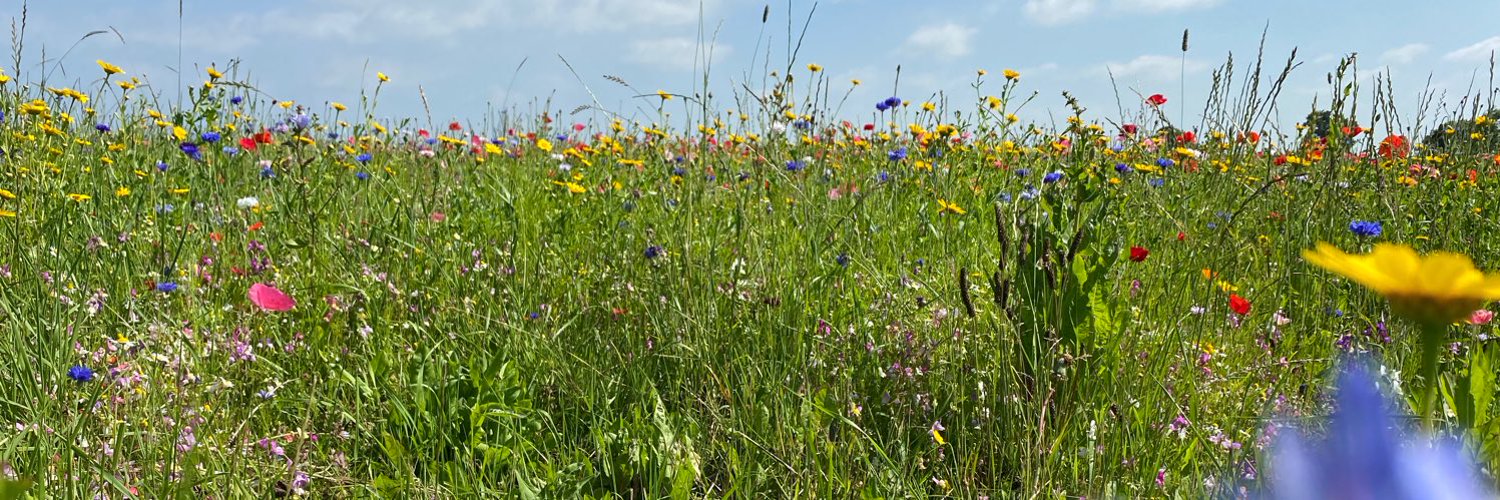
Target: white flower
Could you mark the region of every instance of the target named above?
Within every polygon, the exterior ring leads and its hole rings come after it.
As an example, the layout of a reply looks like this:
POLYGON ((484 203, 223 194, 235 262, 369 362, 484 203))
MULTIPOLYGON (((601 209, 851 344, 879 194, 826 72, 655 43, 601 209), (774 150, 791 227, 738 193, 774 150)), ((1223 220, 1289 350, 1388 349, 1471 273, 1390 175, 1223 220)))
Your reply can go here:
POLYGON ((237 206, 242 209, 249 209, 259 207, 260 203, 258 199, 254 197, 242 197, 237 202, 237 206))

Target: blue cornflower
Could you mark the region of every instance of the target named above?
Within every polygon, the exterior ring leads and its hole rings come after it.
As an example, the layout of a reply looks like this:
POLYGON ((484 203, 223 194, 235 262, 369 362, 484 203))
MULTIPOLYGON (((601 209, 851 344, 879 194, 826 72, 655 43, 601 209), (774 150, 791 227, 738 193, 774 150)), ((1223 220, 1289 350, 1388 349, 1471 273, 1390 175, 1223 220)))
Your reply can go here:
POLYGON ((368 180, 371 175, 364 171, 358 171, 355 175, 358 180, 363 181, 368 180))
POLYGON ((190 142, 182 142, 179 147, 184 154, 196 160, 202 160, 202 155, 197 144, 190 142))
POLYGON ((806 166, 805 162, 798 160, 791 160, 785 163, 785 170, 792 172, 798 171, 802 169, 806 166))
POLYGON ((558 141, 564 143, 570 142, 570 137, 566 134, 559 134, 554 138, 558 141))
POLYGON ((1040 195, 1040 192, 1037 188, 1028 186, 1020 194, 1020 198, 1023 200, 1030 200, 1035 198, 1040 195))
POLYGON ((332 140, 336 140, 340 137, 338 133, 336 132, 328 132, 327 134, 327 138, 332 140))
POLYGON ((1355 235, 1365 237, 1379 237, 1382 233, 1382 223, 1378 221, 1365 221, 1355 220, 1350 223, 1349 228, 1355 235))
POLYGON ((850 256, 846 253, 841 253, 835 257, 836 263, 843 267, 848 267, 851 261, 850 256))
POLYGON ((239 148, 232 146, 226 146, 221 150, 227 155, 232 156, 236 155, 240 152, 239 148))
POLYGON ((427 138, 424 142, 428 145, 434 145, 439 141, 435 138, 427 138))
POLYGON ((311 116, 300 113, 290 118, 290 123, 299 129, 304 129, 309 127, 311 123, 311 116))
POLYGON ((646 258, 650 259, 654 259, 662 256, 665 252, 664 248, 658 245, 650 245, 645 249, 643 253, 646 258))
POLYGON ((1165 181, 1163 178, 1154 178, 1147 182, 1153 187, 1161 187, 1164 185, 1165 181))
POLYGON ((1015 174, 1019 177, 1027 177, 1032 172, 1027 168, 1019 168, 1015 170, 1015 174))
POLYGON ((886 171, 880 171, 877 177, 880 182, 885 182, 889 181, 889 173, 886 171))
POLYGON ((888 152, 888 159, 892 161, 900 161, 906 159, 908 156, 907 148, 903 147, 898 148, 898 149, 888 152))
POLYGON ((262 178, 270 179, 271 178, 275 178, 276 176, 275 172, 272 167, 266 166, 268 167, 263 167, 260 174, 262 178))
POLYGON ((111 131, 111 127, 105 123, 98 123, 95 127, 96 130, 102 133, 107 133, 111 131))
POLYGON ((233 96, 230 100, 231 104, 237 105, 242 103, 244 98, 241 96, 233 96))
POLYGON ((890 107, 887 105, 882 101, 883 102, 877 102, 875 106, 877 110, 882 112, 887 111, 890 107))
POLYGON ((1044 175, 1043 182, 1048 184, 1057 182, 1065 176, 1062 172, 1055 171, 1044 175))
POLYGON ((221 134, 217 132, 213 131, 201 133, 201 137, 204 142, 212 143, 216 142, 222 138, 221 134))
POLYGON ((999 193, 998 198, 1001 202, 1008 203, 1012 201, 1012 195, 1008 193, 999 193))
POLYGON ((1293 427, 1283 427, 1271 451, 1273 469, 1276 473, 1268 493, 1276 498, 1489 498, 1493 496, 1458 443, 1422 436, 1406 436, 1403 423, 1393 415, 1401 413, 1388 402, 1373 376, 1358 361, 1347 365, 1338 376, 1334 410, 1328 422, 1326 435, 1320 439, 1309 439, 1293 427))
POLYGON ((156 290, 163 293, 171 293, 176 291, 180 286, 176 283, 171 281, 167 281, 156 284, 156 290))
POLYGON ((751 178, 750 172, 740 172, 737 178, 739 182, 745 182, 751 178))
POLYGON ((887 108, 895 108, 901 106, 903 102, 899 97, 892 96, 888 98, 883 101, 887 108))
POLYGON ((807 130, 812 128, 812 123, 809 121, 800 119, 793 122, 792 126, 797 129, 807 130))
POLYGON ((175 209, 174 205, 170 204, 165 204, 163 205, 158 205, 155 209, 158 214, 168 214, 172 213, 175 209))
POLYGON ((372 154, 368 153, 362 153, 354 158, 361 163, 366 163, 370 162, 373 158, 372 154))
POLYGON ((1128 165, 1124 163, 1118 163, 1114 166, 1116 171, 1121 174, 1126 174, 1131 172, 1132 168, 1128 165))
POLYGON ((67 376, 77 382, 84 383, 91 381, 94 377, 94 371, 83 365, 73 365, 68 371, 67 376))
POLYGON ((672 172, 672 175, 680 177, 685 175, 687 172, 685 168, 681 167, 675 167, 672 172))
POLYGON ((1170 168, 1174 166, 1175 162, 1168 158, 1159 158, 1156 162, 1157 165, 1162 168, 1170 168))

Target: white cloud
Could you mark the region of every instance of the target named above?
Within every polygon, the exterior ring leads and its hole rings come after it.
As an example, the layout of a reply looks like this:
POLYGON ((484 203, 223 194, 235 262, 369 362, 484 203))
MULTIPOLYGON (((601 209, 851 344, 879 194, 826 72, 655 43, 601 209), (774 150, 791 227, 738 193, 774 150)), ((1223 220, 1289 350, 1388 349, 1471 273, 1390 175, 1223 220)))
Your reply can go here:
MULTIPOLYGON (((632 61, 668 69, 683 70, 693 69, 696 61, 701 64, 698 41, 684 37, 660 38, 631 41, 627 57, 632 61)), ((705 54, 711 48, 714 60, 721 60, 733 53, 733 47, 720 42, 711 47, 707 46, 703 47, 705 54)))
POLYGON ((922 54, 929 54, 946 59, 950 59, 967 55, 971 50, 972 39, 977 29, 949 22, 948 23, 928 25, 920 27, 907 38, 903 47, 907 50, 922 54))
POLYGON ((1124 63, 1114 62, 1106 63, 1105 68, 1117 78, 1134 78, 1151 81, 1175 80, 1181 72, 1194 73, 1206 67, 1203 62, 1188 58, 1185 63, 1179 56, 1153 55, 1143 55, 1124 63))
POLYGON ((1500 52, 1500 36, 1495 36, 1445 54, 1444 59, 1452 61, 1486 61, 1490 58, 1492 53, 1500 52))
POLYGON ((1092 13, 1096 6, 1096 0, 1027 0, 1023 8, 1026 16, 1042 24, 1049 25, 1061 24, 1080 19, 1092 13))
POLYGON ((1211 7, 1221 3, 1221 0, 1115 0, 1114 5, 1118 9, 1157 12, 1183 10, 1211 7))
POLYGON ((1428 45, 1420 43, 1411 43, 1385 51, 1381 54, 1380 60, 1388 64, 1407 64, 1412 62, 1425 53, 1431 48, 1428 45))

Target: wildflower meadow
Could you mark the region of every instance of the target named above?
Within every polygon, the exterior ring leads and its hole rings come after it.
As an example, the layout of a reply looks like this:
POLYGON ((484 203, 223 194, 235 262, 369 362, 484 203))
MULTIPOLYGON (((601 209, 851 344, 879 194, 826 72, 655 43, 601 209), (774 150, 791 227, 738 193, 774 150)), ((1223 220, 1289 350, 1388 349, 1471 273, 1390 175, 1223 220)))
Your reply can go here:
POLYGON ((1484 496, 1498 483, 1500 429, 1493 299, 1500 299, 1500 226, 1500 114, 1493 82, 1426 122, 1396 113, 1399 98, 1361 73, 1354 54, 1308 70, 1294 54, 1218 65, 1208 95, 1182 103, 1176 87, 1117 92, 1119 102, 1081 102, 1063 89, 1030 87, 1026 72, 997 66, 972 72, 968 95, 934 95, 905 83, 875 102, 840 98, 861 83, 829 76, 837 62, 775 58, 755 80, 729 93, 607 76, 588 81, 629 91, 634 110, 536 101, 470 117, 387 116, 381 101, 426 99, 388 90, 408 75, 371 66, 363 90, 338 101, 305 102, 260 92, 251 68, 224 61, 185 61, 183 87, 88 54, 86 44, 67 54, 66 78, 15 57, 0 82, 0 498, 778 498, 1247 497, 1484 496), (1272 114, 1291 71, 1326 71, 1331 100, 1272 114), (1053 118, 1022 119, 1043 100, 1054 103, 1053 118))

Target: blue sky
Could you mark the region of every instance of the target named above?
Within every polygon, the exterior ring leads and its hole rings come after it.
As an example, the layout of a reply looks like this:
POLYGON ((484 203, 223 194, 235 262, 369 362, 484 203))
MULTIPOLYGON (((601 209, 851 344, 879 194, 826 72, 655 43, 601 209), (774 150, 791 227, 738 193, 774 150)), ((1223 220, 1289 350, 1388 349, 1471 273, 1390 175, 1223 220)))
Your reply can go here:
MULTIPOLYGON (((1238 74, 1253 61, 1262 28, 1270 27, 1265 53, 1269 72, 1279 69, 1294 46, 1303 65, 1287 83, 1280 105, 1283 126, 1305 115, 1314 98, 1327 102, 1326 76, 1344 53, 1358 52, 1362 81, 1389 70, 1409 125, 1424 85, 1447 93, 1450 105, 1468 88, 1485 89, 1491 52, 1500 48, 1500 2, 1436 1, 1028 0, 917 2, 886 0, 826 0, 818 4, 795 65, 797 77, 805 83, 807 62, 823 65, 835 100, 859 78, 843 117, 865 122, 874 118, 872 103, 892 93, 896 65, 902 65, 899 95, 918 102, 943 92, 952 103, 973 103, 975 69, 991 71, 985 93, 998 93, 999 71, 1008 67, 1022 72, 1021 93, 1039 92, 1023 116, 1044 121, 1066 117, 1061 90, 1072 91, 1097 119, 1119 116, 1106 69, 1113 71, 1127 108, 1137 108, 1137 94, 1166 93, 1168 116, 1197 124, 1212 70, 1233 51, 1238 74), (1186 93, 1179 89, 1180 37, 1184 28, 1192 32, 1186 64, 1186 93)), ((568 111, 590 102, 589 89, 607 109, 648 120, 655 99, 634 99, 635 93, 602 77, 616 74, 640 90, 690 93, 702 76, 693 67, 701 30, 717 33, 710 84, 722 110, 732 108, 732 93, 746 84, 762 90, 764 69, 787 66, 789 18, 795 38, 813 2, 771 2, 769 22, 762 26, 763 1, 719 0, 423 1, 353 0, 229 2, 189 0, 182 35, 182 56, 188 85, 203 80, 202 66, 239 61, 242 74, 270 97, 317 105, 332 100, 353 104, 381 70, 393 79, 382 92, 377 115, 392 117, 424 117, 418 86, 425 90, 434 121, 479 120, 502 105, 532 111, 550 99, 552 109, 568 111), (559 55, 571 62, 582 83, 560 62, 559 55)), ((43 50, 53 62, 84 32, 112 27, 121 34, 88 38, 63 60, 51 83, 88 86, 100 76, 93 60, 102 58, 150 79, 162 96, 176 98, 178 47, 177 1, 31 1, 22 75, 36 79, 43 50)), ((20 4, 13 1, 3 8, 5 16, 19 16, 20 4)), ((587 121, 591 112, 569 118, 587 121)))

